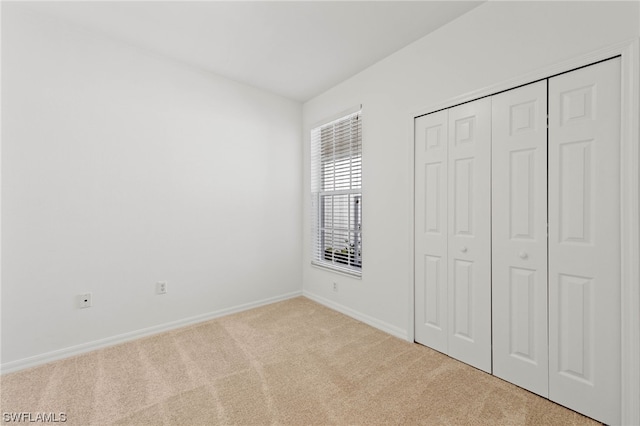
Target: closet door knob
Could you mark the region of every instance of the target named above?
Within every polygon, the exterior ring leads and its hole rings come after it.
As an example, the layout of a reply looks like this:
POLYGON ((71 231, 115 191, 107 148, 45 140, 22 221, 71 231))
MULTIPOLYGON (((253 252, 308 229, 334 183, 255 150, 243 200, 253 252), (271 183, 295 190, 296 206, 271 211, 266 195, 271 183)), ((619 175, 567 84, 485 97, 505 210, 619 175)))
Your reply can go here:
POLYGON ((528 254, 526 252, 522 251, 519 253, 519 257, 524 260, 528 258, 528 254))
POLYGON ((464 247, 461 247, 460 251, 463 253, 466 253, 468 250, 466 246, 462 246, 464 247))

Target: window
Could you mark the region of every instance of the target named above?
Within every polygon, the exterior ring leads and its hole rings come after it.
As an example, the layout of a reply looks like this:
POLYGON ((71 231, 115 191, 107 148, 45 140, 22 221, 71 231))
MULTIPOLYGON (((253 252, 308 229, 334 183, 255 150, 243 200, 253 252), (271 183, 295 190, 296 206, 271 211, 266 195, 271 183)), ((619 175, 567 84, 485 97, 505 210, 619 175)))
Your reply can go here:
POLYGON ((362 261, 362 146, 361 111, 357 111, 311 130, 311 185, 312 207, 312 263, 357 275, 361 275, 362 261))

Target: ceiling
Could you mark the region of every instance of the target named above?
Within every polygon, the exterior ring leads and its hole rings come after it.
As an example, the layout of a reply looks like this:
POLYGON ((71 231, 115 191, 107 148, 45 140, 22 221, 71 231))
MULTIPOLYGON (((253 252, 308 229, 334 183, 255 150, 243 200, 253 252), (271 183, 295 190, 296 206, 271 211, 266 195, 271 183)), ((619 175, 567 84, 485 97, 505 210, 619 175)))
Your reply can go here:
POLYGON ((81 1, 69 2, 47 1, 22 3, 28 7, 112 37, 252 86, 258 87, 291 99, 305 102, 405 46, 444 25, 482 3, 461 1, 113 1, 81 1))

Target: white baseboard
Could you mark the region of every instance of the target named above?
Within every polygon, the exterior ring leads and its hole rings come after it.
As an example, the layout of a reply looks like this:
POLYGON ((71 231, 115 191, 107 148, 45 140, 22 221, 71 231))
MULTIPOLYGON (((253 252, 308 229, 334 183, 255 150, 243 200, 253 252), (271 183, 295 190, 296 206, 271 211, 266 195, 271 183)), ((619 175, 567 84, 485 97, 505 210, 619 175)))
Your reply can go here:
POLYGON ((297 297, 302 295, 302 291, 297 291, 282 295, 219 310, 163 324, 118 335, 69 347, 22 359, 0 364, 0 370, 1 374, 13 372, 88 352, 110 346, 183 327, 262 306, 297 297))
POLYGON ((330 300, 312 293, 306 290, 303 291, 303 296, 308 298, 333 310, 337 311, 380 330, 387 333, 404 340, 409 340, 407 330, 395 326, 379 320, 330 300))

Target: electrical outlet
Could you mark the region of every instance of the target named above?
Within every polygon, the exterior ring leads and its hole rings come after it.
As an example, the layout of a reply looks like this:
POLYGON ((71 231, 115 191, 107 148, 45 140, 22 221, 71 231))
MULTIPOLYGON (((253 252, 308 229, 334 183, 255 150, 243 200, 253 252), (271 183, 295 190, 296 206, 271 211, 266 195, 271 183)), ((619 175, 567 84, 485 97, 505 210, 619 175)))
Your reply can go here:
POLYGON ((88 308, 92 306, 92 294, 90 293, 85 293, 87 294, 82 294, 78 296, 79 309, 80 308, 88 308))
POLYGON ((162 294, 166 294, 167 290, 167 282, 165 281, 161 281, 156 283, 156 294, 160 295, 162 294))
POLYGON ((338 284, 337 282, 333 282, 333 290, 334 292, 338 292, 338 284))

